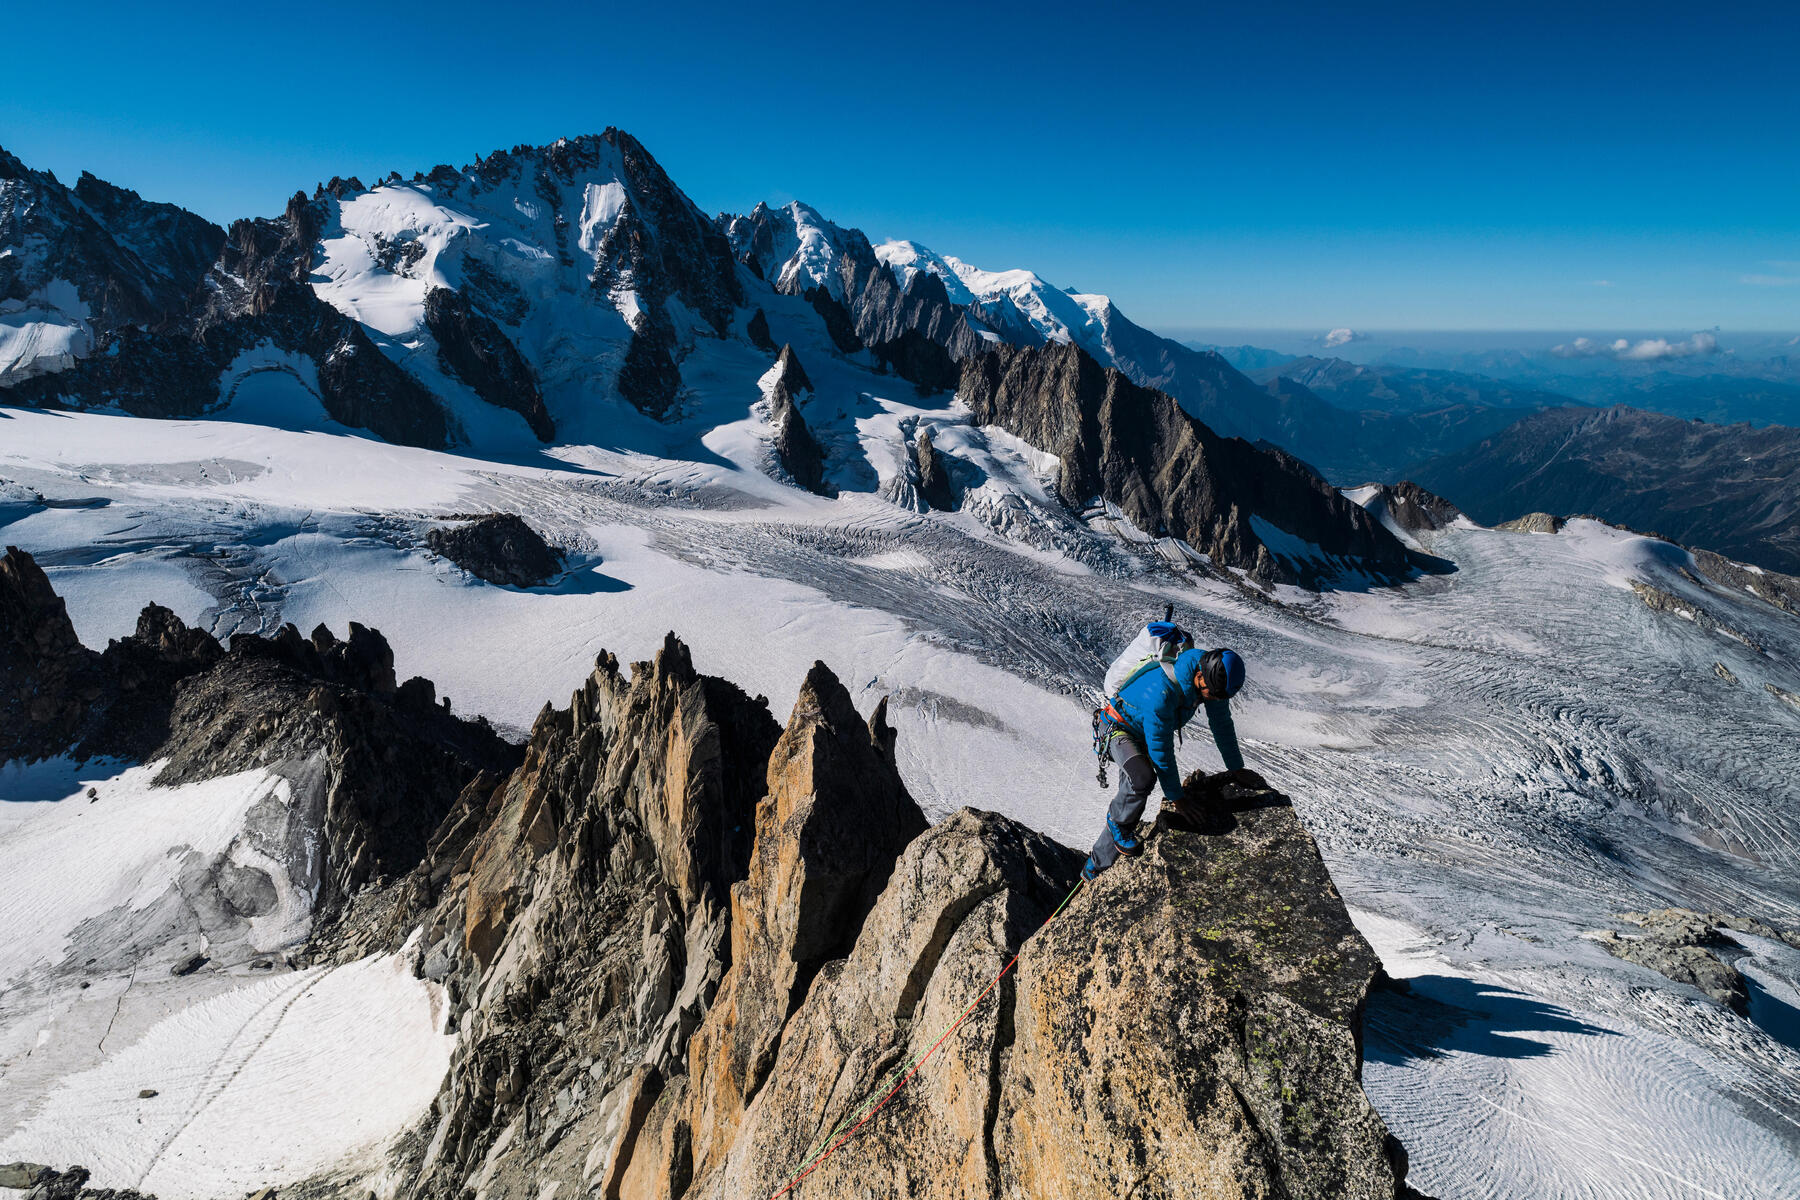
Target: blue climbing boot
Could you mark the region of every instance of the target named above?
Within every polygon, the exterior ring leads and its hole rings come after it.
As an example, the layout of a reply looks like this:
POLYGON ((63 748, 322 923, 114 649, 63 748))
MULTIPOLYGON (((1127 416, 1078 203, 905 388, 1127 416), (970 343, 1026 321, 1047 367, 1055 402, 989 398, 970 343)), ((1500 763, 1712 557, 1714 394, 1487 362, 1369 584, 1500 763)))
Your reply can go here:
POLYGON ((1091 854, 1087 859, 1081 873, 1081 879, 1085 882, 1092 882, 1101 871, 1091 854))
POLYGON ((1126 833, 1109 815, 1107 825, 1113 841, 1119 852, 1127 857, 1135 858, 1143 852, 1142 842, 1132 833, 1126 833))

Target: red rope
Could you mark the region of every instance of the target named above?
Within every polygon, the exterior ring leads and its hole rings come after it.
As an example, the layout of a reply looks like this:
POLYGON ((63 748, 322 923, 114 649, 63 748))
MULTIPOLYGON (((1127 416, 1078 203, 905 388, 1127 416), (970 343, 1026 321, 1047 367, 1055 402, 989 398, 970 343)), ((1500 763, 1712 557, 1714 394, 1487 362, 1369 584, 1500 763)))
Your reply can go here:
MULTIPOLYGON (((926 1062, 975 1010, 1012 969, 1024 952, 1022 947, 955 1021, 892 1089, 848 1130, 771 1196, 768 1200, 777 1200, 790 1192, 825 1160, 852 1137, 904 1087, 926 1062)), ((1080 890, 1085 880, 1078 880, 1075 886, 1039 928, 1039 932, 1053 921, 1080 890)))
POLYGON ((976 998, 964 1012, 900 1081, 865 1115, 849 1130, 780 1189, 771 1196, 769 1200, 776 1200, 792 1190, 827 1158, 852 1137, 860 1128, 886 1105, 910 1080, 931 1056, 981 1003, 1018 961, 1019 954, 1015 954, 1002 970, 976 998))

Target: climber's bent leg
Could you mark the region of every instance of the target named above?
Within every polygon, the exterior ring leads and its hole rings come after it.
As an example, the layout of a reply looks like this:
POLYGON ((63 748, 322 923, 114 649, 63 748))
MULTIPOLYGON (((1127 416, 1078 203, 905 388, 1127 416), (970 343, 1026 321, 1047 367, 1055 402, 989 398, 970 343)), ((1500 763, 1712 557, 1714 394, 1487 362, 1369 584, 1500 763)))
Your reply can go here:
POLYGON ((1120 768, 1118 788, 1108 809, 1107 821, 1094 846, 1089 861, 1095 871, 1104 870, 1112 865, 1120 853, 1135 857, 1143 846, 1135 833, 1157 781, 1157 775, 1145 752, 1129 737, 1119 736, 1111 744, 1111 755, 1120 768))

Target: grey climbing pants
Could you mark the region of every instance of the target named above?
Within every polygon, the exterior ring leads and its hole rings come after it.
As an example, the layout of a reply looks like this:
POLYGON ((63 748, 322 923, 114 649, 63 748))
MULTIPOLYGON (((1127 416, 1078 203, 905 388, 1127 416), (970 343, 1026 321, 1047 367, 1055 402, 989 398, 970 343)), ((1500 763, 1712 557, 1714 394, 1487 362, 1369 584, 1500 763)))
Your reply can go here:
POLYGON ((1090 853, 1097 869, 1104 870, 1112 866, 1119 854, 1117 835, 1133 838, 1158 778, 1156 771, 1142 748, 1128 735, 1121 734, 1113 737, 1108 752, 1119 768, 1120 776, 1116 793, 1108 808, 1107 821, 1090 853))

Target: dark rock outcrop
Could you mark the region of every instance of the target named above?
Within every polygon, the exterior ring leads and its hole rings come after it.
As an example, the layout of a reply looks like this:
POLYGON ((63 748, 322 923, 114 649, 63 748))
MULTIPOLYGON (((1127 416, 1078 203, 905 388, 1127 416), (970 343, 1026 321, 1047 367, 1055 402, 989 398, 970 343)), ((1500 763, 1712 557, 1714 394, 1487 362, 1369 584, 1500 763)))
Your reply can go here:
POLYGON ((74 743, 84 730, 90 710, 103 699, 105 683, 96 654, 80 644, 62 598, 56 594, 44 572, 30 555, 10 545, 0 560, 0 762, 15 759, 33 760, 54 754, 74 743))
POLYGON ((746 334, 752 345, 768 353, 776 353, 777 347, 773 340, 767 318, 762 308, 758 307, 746 324, 746 334))
POLYGON ((770 419, 775 453, 781 466, 800 487, 819 495, 834 495, 824 476, 824 451, 813 435, 799 408, 798 394, 813 388, 790 344, 782 348, 778 361, 779 373, 769 392, 770 419))
POLYGON ((62 602, 30 556, 11 548, 0 562, 0 672, 7 722, 0 729, 0 762, 68 752, 141 761, 166 760, 154 783, 167 786, 263 767, 286 771, 318 788, 323 819, 317 915, 328 917, 363 884, 412 871, 457 796, 479 771, 505 772, 517 761, 517 753, 483 721, 456 719, 421 677, 396 684, 392 651, 380 634, 353 623, 344 642, 321 626, 307 640, 290 624, 272 638, 237 635, 227 651, 204 632, 187 628, 171 611, 152 604, 141 613, 136 633, 96 653, 76 642, 62 602))
POLYGON ((90 1188, 86 1186, 92 1174, 86 1167, 76 1165, 62 1171, 40 1164, 15 1162, 0 1165, 0 1187, 20 1189, 20 1200, 156 1200, 155 1196, 129 1188, 90 1188))
POLYGON ((920 496, 930 508, 940 511, 953 511, 956 503, 949 476, 940 454, 935 448, 930 428, 926 427, 919 430, 914 442, 915 461, 919 479, 920 496))
POLYGON ((152 603, 141 612, 135 633, 96 652, 80 644, 63 602, 34 558, 13 546, 0 559, 0 762, 16 759, 29 761, 72 750, 84 758, 102 755, 139 759, 166 739, 174 693, 180 681, 211 667, 223 655, 218 643, 204 632, 190 629, 168 609, 152 603))
POLYGON ((1677 982, 1696 988, 1713 1000, 1742 1015, 1748 1012, 1748 990, 1742 975, 1715 951, 1725 943, 1714 919, 1689 909, 1671 908, 1640 914, 1618 914, 1641 928, 1639 935, 1622 937, 1609 929, 1593 935, 1613 956, 1642 965, 1677 982))
POLYGON ((958 394, 971 407, 977 424, 996 424, 1062 461, 1056 491, 1067 506, 1080 508, 1101 497, 1114 503, 1140 528, 1153 535, 1180 537, 1220 566, 1242 568, 1270 578, 1312 583, 1346 568, 1396 578, 1413 569, 1408 550, 1372 516, 1283 453, 1258 449, 1241 440, 1221 438, 1164 394, 1141 387, 1069 344, 1030 348, 1005 347, 964 360, 958 394), (1255 517, 1318 551, 1307 557, 1284 546, 1269 548, 1251 525, 1255 517))
POLYGON ((564 556, 515 513, 489 513, 457 525, 435 528, 426 535, 427 547, 477 577, 491 583, 526 588, 541 586, 561 571, 564 556))
POLYGON ((834 345, 840 353, 851 354, 863 349, 863 344, 856 332, 853 320, 843 302, 823 288, 815 287, 807 290, 802 296, 813 308, 823 323, 834 345))
POLYGON ((673 355, 674 343, 673 334, 656 323, 633 331, 616 383, 620 394, 640 411, 656 420, 663 420, 672 416, 676 410, 681 388, 681 376, 673 355))
POLYGON ((1404 480, 1397 484, 1378 484, 1370 497, 1362 502, 1364 507, 1379 517, 1385 515, 1394 525, 1412 532, 1439 530, 1448 527, 1463 515, 1454 505, 1409 480, 1404 480))
POLYGON ((1455 505, 1408 479, 1387 489, 1389 496, 1388 512, 1401 527, 1415 531, 1444 529, 1463 515, 1455 505))
POLYGON ((424 322, 437 343, 440 358, 444 366, 490 404, 520 413, 541 442, 554 440, 555 429, 529 365, 495 322, 470 307, 467 297, 455 290, 441 287, 430 290, 424 304, 424 322))
POLYGON ((879 368, 890 371, 913 384, 920 395, 932 395, 955 387, 960 377, 960 370, 948 351, 916 329, 907 329, 895 338, 871 344, 869 348, 879 368))

